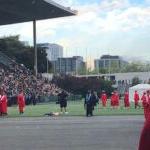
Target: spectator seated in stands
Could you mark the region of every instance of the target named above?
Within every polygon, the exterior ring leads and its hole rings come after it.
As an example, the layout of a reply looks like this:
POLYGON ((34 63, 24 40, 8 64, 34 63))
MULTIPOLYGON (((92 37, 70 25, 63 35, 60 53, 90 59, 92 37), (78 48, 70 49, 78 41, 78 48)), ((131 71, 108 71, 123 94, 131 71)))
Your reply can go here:
POLYGON ((1 65, 0 66, 0 86, 4 88, 9 99, 16 97, 18 93, 19 89, 23 89, 26 97, 26 102, 27 104, 31 104, 31 102, 34 106, 36 103, 36 99, 37 101, 39 97, 43 96, 47 96, 47 97, 51 96, 55 96, 58 94, 58 90, 60 92, 63 90, 59 88, 54 84, 53 84, 49 81, 44 78, 39 74, 37 77, 32 74, 32 72, 23 65, 19 65, 15 63, 16 64, 12 64, 12 67, 8 68, 1 65))

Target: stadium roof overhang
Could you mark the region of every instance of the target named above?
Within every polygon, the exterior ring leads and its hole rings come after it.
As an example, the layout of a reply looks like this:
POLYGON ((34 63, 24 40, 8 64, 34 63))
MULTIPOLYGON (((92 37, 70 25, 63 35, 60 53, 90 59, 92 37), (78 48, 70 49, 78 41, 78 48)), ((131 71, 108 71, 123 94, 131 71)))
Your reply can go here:
POLYGON ((55 18, 60 17, 71 16, 76 15, 76 11, 74 11, 67 7, 67 8, 60 5, 51 0, 0 0, 0 25, 5 25, 9 24, 26 22, 33 21, 33 38, 35 51, 35 55, 34 62, 35 60, 34 67, 35 73, 37 76, 37 56, 36 37, 36 20, 41 20, 55 18))
POLYGON ((56 3, 51 0, 0 0, 0 25, 3 25, 17 23, 26 22, 36 20, 48 19, 53 18, 69 16, 75 15, 77 13, 69 8, 64 7, 56 3))

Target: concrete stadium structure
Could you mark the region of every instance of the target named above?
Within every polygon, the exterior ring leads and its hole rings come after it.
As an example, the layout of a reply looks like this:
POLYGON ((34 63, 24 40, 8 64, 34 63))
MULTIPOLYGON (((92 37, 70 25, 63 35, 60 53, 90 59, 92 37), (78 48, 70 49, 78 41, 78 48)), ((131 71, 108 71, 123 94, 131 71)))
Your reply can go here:
POLYGON ((106 74, 102 74, 86 75, 77 75, 76 77, 82 78, 85 77, 91 78, 89 77, 93 78, 94 77, 102 77, 106 79, 110 79, 116 81, 116 82, 121 81, 127 81, 128 83, 132 83, 131 82, 134 77, 138 77, 141 81, 141 82, 145 83, 149 81, 150 77, 150 72, 130 72, 126 73, 118 73, 106 74))

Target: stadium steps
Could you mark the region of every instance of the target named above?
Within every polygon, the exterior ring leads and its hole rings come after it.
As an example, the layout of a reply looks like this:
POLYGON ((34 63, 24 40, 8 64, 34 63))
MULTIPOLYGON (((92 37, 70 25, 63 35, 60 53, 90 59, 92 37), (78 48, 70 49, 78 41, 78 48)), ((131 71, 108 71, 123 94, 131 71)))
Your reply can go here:
POLYGON ((11 67, 11 63, 12 64, 16 63, 10 58, 6 55, 0 51, 0 64, 4 65, 8 67, 11 67))

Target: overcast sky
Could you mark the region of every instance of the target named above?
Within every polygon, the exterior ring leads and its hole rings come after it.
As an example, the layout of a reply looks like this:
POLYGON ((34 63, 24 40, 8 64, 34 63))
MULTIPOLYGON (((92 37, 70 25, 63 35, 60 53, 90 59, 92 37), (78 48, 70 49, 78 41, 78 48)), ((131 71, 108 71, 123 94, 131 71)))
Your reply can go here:
MULTIPOLYGON (((128 58, 150 60, 150 0, 54 0, 57 2, 65 6, 69 6, 74 9, 78 10, 78 14, 77 16, 41 21, 37 21, 37 41, 40 43, 44 42, 55 43, 61 44, 65 48, 64 55, 67 56, 78 55, 82 55, 86 58, 86 54, 92 56, 88 59, 98 58, 104 54, 119 55, 128 58)), ((30 44, 32 44, 32 23, 22 23, 24 24, 19 24, 4 26, 0 26, 0 36, 14 35, 19 34, 22 41, 29 41, 30 44)))

